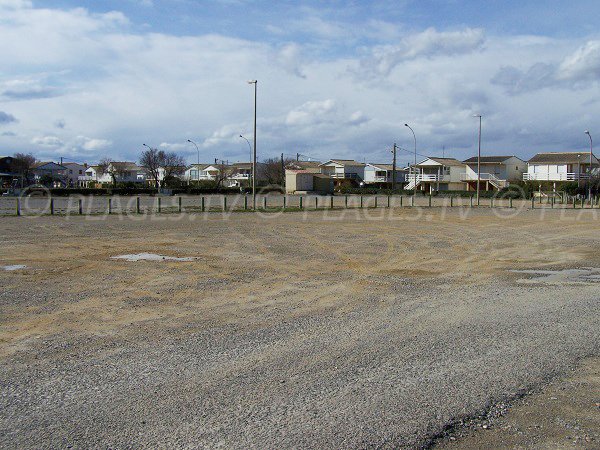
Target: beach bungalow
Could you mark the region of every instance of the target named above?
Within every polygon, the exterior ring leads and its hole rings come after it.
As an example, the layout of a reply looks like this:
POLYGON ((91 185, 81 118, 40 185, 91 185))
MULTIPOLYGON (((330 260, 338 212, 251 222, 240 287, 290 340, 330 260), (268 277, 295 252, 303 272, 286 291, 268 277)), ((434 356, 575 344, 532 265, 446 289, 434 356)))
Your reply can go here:
MULTIPOLYGON (((523 174, 523 180, 528 181, 572 181, 585 180, 589 179, 590 167, 590 152, 549 152, 545 153, 538 153, 527 162, 527 172, 523 174)), ((592 169, 596 168, 600 165, 598 160, 592 153, 592 169)))
MULTIPOLYGON (((496 190, 500 190, 508 186, 512 182, 520 181, 527 170, 527 163, 523 160, 515 156, 482 156, 480 159, 480 169, 479 173, 480 189, 485 191, 496 190)), ((477 174, 478 157, 476 156, 464 161, 465 167, 465 171, 461 176, 461 180, 466 183, 467 190, 473 191, 477 189, 477 185, 478 173, 477 174)))
POLYGON ((428 193, 435 191, 462 190, 466 190, 466 183, 462 180, 465 169, 465 164, 453 158, 429 157, 417 164, 410 166, 410 172, 407 178, 408 182, 404 189, 411 190, 416 189, 428 193))
POLYGON ((350 182, 357 185, 361 183, 364 179, 365 173, 365 168, 366 164, 351 160, 333 159, 320 164, 321 173, 328 176, 333 179, 336 185, 338 185, 346 181, 350 182))
MULTIPOLYGON (((393 169, 392 164, 381 164, 367 163, 364 169, 364 184, 391 184, 393 181, 393 169)), ((407 170, 396 166, 395 174, 396 172, 395 180, 397 184, 404 184, 406 180, 407 170)))

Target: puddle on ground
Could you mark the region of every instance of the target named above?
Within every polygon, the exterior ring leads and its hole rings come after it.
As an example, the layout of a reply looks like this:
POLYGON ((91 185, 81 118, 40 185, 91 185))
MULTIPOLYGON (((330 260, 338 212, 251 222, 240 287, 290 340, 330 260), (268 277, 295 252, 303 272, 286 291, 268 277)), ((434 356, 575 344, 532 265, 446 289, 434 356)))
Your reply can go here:
POLYGON ((3 270, 8 271, 13 271, 25 269, 28 267, 25 265, 8 265, 6 266, 0 266, 3 270))
POLYGON ((581 269, 547 270, 511 270, 511 272, 532 275, 532 277, 520 279, 516 282, 528 284, 554 284, 558 285, 571 284, 585 284, 600 283, 600 268, 579 268, 581 269))
POLYGON ((171 261, 186 262, 193 261, 198 258, 192 257, 174 257, 155 254, 149 253, 140 253, 136 254, 130 254, 115 256, 111 257, 111 259, 119 259, 133 262, 142 261, 171 261))

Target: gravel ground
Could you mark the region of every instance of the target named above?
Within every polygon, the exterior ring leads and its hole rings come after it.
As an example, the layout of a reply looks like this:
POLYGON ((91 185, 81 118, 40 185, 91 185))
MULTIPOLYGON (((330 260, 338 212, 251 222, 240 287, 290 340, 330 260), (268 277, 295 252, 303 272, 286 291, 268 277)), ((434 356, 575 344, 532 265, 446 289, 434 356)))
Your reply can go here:
POLYGON ((531 282, 533 276, 510 271, 600 268, 600 236, 596 211, 525 211, 509 219, 487 210, 391 210, 381 211, 217 215, 152 218, 1 218, 0 266, 24 264, 26 269, 0 272, 0 381, 0 448, 113 447, 225 447, 229 448, 426 447, 452 426, 535 389, 566 373, 582 358, 599 355, 600 284, 594 276, 531 282), (128 262, 111 257, 142 252, 194 259, 128 262))

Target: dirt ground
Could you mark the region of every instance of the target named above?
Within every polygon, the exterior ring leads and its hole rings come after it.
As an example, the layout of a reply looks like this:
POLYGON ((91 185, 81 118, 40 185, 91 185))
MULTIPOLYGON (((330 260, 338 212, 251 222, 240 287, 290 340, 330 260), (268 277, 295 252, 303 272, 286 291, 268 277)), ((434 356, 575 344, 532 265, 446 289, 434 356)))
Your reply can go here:
POLYGON ((237 213, 151 217, 8 217, 0 219, 0 381, 0 447, 9 448, 168 446, 199 447, 418 447, 436 445, 466 448, 541 448, 598 445, 598 367, 600 324, 600 210, 526 211, 384 209, 274 214, 237 213), (487 427, 471 433, 470 422, 514 401, 516 407, 487 427), (191 259, 130 262, 112 257, 143 252, 191 259))

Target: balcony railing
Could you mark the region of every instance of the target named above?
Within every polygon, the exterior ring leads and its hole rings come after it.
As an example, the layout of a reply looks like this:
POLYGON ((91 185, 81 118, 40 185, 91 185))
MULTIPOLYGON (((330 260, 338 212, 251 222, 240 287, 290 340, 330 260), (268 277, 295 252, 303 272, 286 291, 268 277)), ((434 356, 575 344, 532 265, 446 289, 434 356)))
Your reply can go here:
POLYGON ((567 173, 565 172, 561 173, 539 172, 533 173, 523 173, 523 181, 569 181, 586 180, 590 178, 589 173, 567 173))
POLYGON ((435 174, 409 174, 406 179, 410 182, 414 182, 415 178, 418 182, 433 182, 444 181, 446 177, 442 174, 439 175, 435 174))
POLYGON ((332 173, 328 175, 336 179, 351 179, 356 180, 362 178, 356 173, 332 173))

